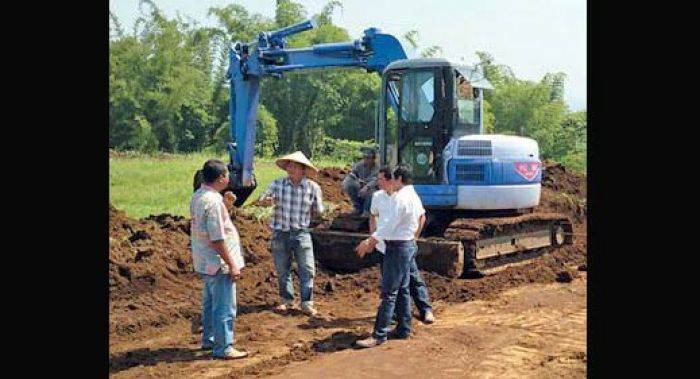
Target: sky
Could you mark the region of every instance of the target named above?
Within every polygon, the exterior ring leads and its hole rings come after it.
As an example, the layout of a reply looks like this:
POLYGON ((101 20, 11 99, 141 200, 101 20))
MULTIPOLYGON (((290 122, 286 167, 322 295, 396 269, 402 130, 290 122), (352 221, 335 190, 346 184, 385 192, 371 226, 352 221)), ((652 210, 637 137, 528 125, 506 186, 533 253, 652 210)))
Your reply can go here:
MULTIPOLYGON (((478 63, 475 51, 488 51, 494 58, 496 63, 510 66, 518 78, 538 81, 548 72, 563 72, 567 74, 565 86, 565 99, 571 110, 576 111, 586 109, 587 86, 586 45, 587 10, 585 0, 444 0, 436 1, 414 0, 341 0, 344 7, 333 12, 333 23, 347 29, 352 39, 360 38, 364 29, 376 27, 399 38, 406 32, 414 29, 418 31, 420 48, 436 45, 443 47, 443 57, 471 64, 478 63)), ((233 3, 243 5, 249 12, 274 17, 275 0, 154 0, 169 18, 176 15, 189 16, 203 25, 215 25, 214 17, 207 17, 207 8, 214 6, 221 7, 233 3)), ((110 0, 110 9, 117 17, 128 33, 138 15, 139 0, 110 0)), ((309 16, 319 12, 329 0, 295 0, 306 8, 309 16)), ((415 52, 403 45, 409 56, 413 56, 415 52)))

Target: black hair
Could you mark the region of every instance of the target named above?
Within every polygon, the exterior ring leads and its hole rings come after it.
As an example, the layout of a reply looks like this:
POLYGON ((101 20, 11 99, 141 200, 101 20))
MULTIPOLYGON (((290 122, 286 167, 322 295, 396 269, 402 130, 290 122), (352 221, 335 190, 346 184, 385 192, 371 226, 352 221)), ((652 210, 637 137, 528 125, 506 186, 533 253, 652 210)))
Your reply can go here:
POLYGON ((399 165, 401 166, 398 166, 394 169, 392 174, 393 178, 397 179, 401 176, 401 181, 404 185, 408 185, 413 183, 413 179, 410 171, 407 167, 403 166, 399 165))
POLYGON ((205 162, 202 171, 204 182, 208 183, 212 183, 217 180, 220 176, 228 171, 226 165, 221 160, 215 159, 210 159, 205 162))
POLYGON ((389 180, 393 179, 393 175, 392 170, 389 166, 382 166, 379 170, 378 172, 381 173, 385 180, 389 180))

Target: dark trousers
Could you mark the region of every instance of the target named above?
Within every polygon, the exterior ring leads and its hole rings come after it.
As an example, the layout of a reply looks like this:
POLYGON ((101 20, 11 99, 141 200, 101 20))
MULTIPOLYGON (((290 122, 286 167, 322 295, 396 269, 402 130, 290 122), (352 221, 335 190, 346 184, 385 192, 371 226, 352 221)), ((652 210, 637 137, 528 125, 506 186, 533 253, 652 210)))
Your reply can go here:
POLYGON ((389 328, 392 316, 396 309, 397 319, 396 334, 408 335, 411 330, 411 310, 409 284, 410 263, 415 253, 414 244, 410 241, 403 241, 393 242, 387 241, 386 254, 383 260, 382 269, 381 303, 377 312, 373 336, 382 342, 388 338, 389 328))
MULTIPOLYGON (((417 254, 417 244, 415 247, 415 252, 412 259, 411 259, 409 271, 409 291, 414 304, 416 305, 422 318, 427 311, 434 311, 430 303, 427 286, 418 269, 415 258, 417 254)), ((375 249, 371 254, 370 257, 373 263, 379 264, 380 272, 383 277, 383 264, 384 254, 375 249)))

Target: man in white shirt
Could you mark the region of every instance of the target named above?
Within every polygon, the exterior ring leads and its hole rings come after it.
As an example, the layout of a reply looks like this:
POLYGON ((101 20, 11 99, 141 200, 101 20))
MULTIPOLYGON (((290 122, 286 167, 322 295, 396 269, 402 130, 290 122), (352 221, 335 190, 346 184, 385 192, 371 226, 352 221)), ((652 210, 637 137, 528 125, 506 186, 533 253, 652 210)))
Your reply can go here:
MULTIPOLYGON (((394 193, 393 189, 390 185, 392 171, 387 167, 382 167, 379 171, 377 182, 380 189, 373 194, 370 210, 370 234, 375 231, 378 223, 385 222, 390 204, 391 197, 394 193)), ((417 254, 417 245, 416 252, 411 262, 409 277, 409 291, 414 303, 419 310, 422 320, 428 324, 432 324, 435 320, 426 285, 418 269, 415 258, 417 254)), ((371 254, 371 258, 373 262, 379 263, 380 273, 382 270, 382 266, 385 250, 385 243, 379 242, 374 250, 371 254)), ((415 236, 416 240, 419 237, 425 222, 425 211, 423 210, 419 220, 419 226, 415 236)), ((421 205, 422 209, 422 203, 412 185, 405 186, 412 191, 413 201, 421 205)))
POLYGON ((397 310, 397 326, 392 334, 398 338, 407 338, 411 331, 411 310, 409 284, 410 280, 410 266, 416 252, 415 235, 419 228, 419 220, 424 211, 420 202, 416 202, 413 196, 414 192, 408 185, 412 183, 410 173, 405 167, 398 167, 392 172, 390 186, 394 189, 395 193, 392 197, 386 212, 387 218, 377 225, 377 229, 357 246, 356 251, 359 256, 363 256, 373 250, 380 241, 387 245, 382 269, 381 302, 378 310, 373 333, 371 337, 357 342, 357 346, 364 348, 373 347, 383 343, 388 339, 390 321, 395 309, 397 310))

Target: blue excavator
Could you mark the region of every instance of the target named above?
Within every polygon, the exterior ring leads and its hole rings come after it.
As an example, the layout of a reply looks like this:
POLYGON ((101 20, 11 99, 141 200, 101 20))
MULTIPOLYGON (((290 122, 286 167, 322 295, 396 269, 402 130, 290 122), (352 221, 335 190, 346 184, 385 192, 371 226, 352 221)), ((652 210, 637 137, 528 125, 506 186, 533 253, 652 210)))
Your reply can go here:
MULTIPOLYGON (((286 72, 301 70, 354 67, 379 74, 382 79, 376 115, 375 140, 379 144, 379 165, 405 165, 414 175, 414 187, 427 211, 427 221, 420 239, 417 263, 420 268, 450 277, 481 275, 510 263, 526 260, 541 254, 549 247, 572 243, 572 222, 566 215, 533 212, 540 200, 542 170, 537 141, 517 136, 483 134, 483 108, 484 90, 493 89, 481 69, 434 58, 408 59, 398 39, 375 28, 366 29, 362 38, 350 42, 317 44, 306 48, 288 48, 286 37, 315 28, 314 19, 274 31, 259 33, 256 42, 233 42, 229 52, 230 110, 232 142, 228 144, 230 180, 229 189, 237 195, 236 206, 242 205, 257 186, 253 166, 261 81, 265 76, 280 77, 286 72)), ((352 250, 368 233, 368 219, 359 215, 342 214, 312 230, 315 257, 322 265, 337 271, 352 271, 373 265, 367 256, 361 259, 352 250)), ((195 173, 195 188, 200 179, 195 173)))

